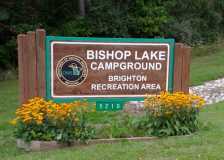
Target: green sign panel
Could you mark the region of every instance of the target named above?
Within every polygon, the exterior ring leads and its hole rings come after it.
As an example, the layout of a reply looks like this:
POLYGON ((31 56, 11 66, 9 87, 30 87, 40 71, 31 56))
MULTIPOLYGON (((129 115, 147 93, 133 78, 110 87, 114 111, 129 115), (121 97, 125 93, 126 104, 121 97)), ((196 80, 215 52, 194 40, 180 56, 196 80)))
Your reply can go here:
POLYGON ((96 110, 99 111, 116 111, 124 109, 123 108, 123 103, 109 102, 98 102, 96 105, 96 110))

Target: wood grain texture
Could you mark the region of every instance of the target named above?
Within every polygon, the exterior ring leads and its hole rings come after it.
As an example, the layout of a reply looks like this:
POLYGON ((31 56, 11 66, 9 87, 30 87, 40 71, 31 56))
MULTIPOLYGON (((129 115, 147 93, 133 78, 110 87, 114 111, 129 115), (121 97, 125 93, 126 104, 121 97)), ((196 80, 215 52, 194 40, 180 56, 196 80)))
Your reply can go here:
POLYGON ((29 32, 27 33, 28 39, 28 43, 29 43, 27 47, 28 47, 28 61, 25 63, 28 63, 28 84, 29 88, 28 91, 29 95, 28 97, 29 99, 34 97, 38 95, 37 77, 37 65, 36 58, 37 60, 36 51, 36 37, 35 32, 29 32))
POLYGON ((28 41, 28 37, 26 34, 25 37, 23 39, 23 54, 22 65, 21 63, 22 67, 22 70, 24 78, 23 79, 24 83, 23 81, 24 85, 24 101, 26 102, 28 100, 29 94, 29 82, 28 84, 29 79, 29 75, 28 68, 29 68, 28 57, 29 54, 28 49, 29 42, 28 41))
POLYGON ((22 34, 20 34, 20 36, 19 34, 17 38, 18 50, 18 68, 19 76, 18 74, 19 80, 19 103, 21 104, 25 102, 25 86, 26 84, 24 82, 25 74, 23 70, 25 64, 23 63, 24 53, 25 41, 26 35, 22 34))
POLYGON ((173 90, 174 92, 181 91, 182 91, 182 75, 181 77, 182 73, 182 64, 183 48, 184 50, 183 46, 184 48, 183 44, 179 43, 176 43, 175 47, 175 51, 174 66, 174 81, 173 90))
POLYGON ((183 54, 184 53, 182 57, 182 68, 183 66, 182 73, 182 91, 186 93, 189 93, 189 89, 190 75, 190 62, 191 52, 191 48, 187 46, 184 46, 184 50, 183 54))
POLYGON ((37 55, 37 64, 38 86, 38 96, 45 97, 46 95, 46 83, 45 76, 46 78, 45 67, 45 42, 46 34, 45 30, 41 29, 37 29, 36 32, 36 39, 37 55))

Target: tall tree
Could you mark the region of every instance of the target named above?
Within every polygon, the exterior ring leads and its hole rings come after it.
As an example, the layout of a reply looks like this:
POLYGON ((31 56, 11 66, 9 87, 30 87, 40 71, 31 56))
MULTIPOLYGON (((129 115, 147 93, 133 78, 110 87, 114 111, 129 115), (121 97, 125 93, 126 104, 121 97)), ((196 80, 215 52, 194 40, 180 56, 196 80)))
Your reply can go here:
POLYGON ((79 12, 81 16, 85 16, 86 12, 85 11, 85 0, 79 0, 79 12))

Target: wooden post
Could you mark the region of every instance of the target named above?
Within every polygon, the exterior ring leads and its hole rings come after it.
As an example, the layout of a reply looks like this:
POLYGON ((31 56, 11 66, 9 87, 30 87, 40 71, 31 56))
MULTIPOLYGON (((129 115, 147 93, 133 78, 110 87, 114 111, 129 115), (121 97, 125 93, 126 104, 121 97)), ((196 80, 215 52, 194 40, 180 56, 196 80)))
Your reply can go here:
POLYGON ((19 35, 18 36, 18 51, 19 75, 19 82, 20 98, 20 102, 21 104, 25 102, 26 102, 29 97, 29 88, 28 83, 29 79, 28 66, 29 68, 28 59, 28 48, 27 46, 29 45, 28 40, 28 36, 23 34, 19 35))
POLYGON ((178 42, 175 46, 175 51, 174 55, 175 53, 174 62, 174 81, 173 90, 174 92, 181 91, 182 87, 182 81, 181 77, 182 69, 182 58, 183 48, 183 44, 179 43, 178 42))
POLYGON ((36 58, 37 60, 36 47, 36 37, 35 32, 28 32, 27 34, 28 38, 28 42, 29 44, 27 45, 28 49, 28 54, 27 52, 28 60, 24 63, 28 63, 28 87, 29 85, 28 92, 28 97, 29 99, 34 97, 38 95, 37 77, 37 65, 36 58))
POLYGON ((46 95, 46 89, 45 72, 45 40, 46 34, 45 30, 41 29, 37 29, 36 32, 36 38, 37 54, 37 65, 38 81, 38 96, 45 97, 46 95))
POLYGON ((176 92, 181 91, 187 93, 189 93, 188 87, 189 89, 190 65, 190 60, 191 48, 183 45, 184 44, 178 43, 175 46, 175 52, 174 69, 174 86, 173 91, 176 92))
POLYGON ((24 52, 25 42, 26 35, 22 34, 20 34, 20 36, 19 34, 17 38, 18 48, 18 62, 19 78, 19 97, 20 95, 19 100, 20 104, 24 103, 26 98, 25 93, 26 95, 25 86, 25 82, 24 84, 25 77, 24 66, 23 62, 24 57, 22 56, 24 56, 24 52))
POLYGON ((183 53, 184 53, 182 57, 182 76, 181 74, 182 80, 182 91, 186 93, 189 93, 189 89, 190 75, 190 60, 191 52, 191 48, 187 46, 185 46, 184 49, 183 53))
POLYGON ((24 103, 29 99, 34 97, 37 96, 45 97, 46 86, 45 83, 45 39, 46 35, 45 30, 41 29, 37 29, 36 32, 27 32, 27 34, 22 34, 18 35, 17 42, 18 40, 18 52, 19 80, 20 100, 20 104, 24 103))

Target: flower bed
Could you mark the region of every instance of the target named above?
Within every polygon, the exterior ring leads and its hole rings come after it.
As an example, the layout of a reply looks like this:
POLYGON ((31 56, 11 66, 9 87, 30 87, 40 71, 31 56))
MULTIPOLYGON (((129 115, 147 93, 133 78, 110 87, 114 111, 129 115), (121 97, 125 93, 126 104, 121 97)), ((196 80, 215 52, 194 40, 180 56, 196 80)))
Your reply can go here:
POLYGON ((144 105, 148 116, 150 120, 150 122, 151 134, 157 136, 168 136, 183 135, 190 134, 194 132, 198 129, 199 125, 198 124, 198 115, 201 108, 204 104, 205 103, 203 99, 201 97, 189 94, 185 94, 181 92, 177 92, 172 94, 167 92, 163 92, 159 95, 153 97, 149 96, 145 98, 144 105))
POLYGON ((35 146, 39 151, 42 148, 60 148, 66 146, 89 143, 107 143, 126 140, 148 140, 153 139, 152 136, 163 136, 188 135, 198 130, 198 117, 199 111, 204 103, 204 100, 200 97, 194 95, 186 94, 180 92, 171 94, 172 93, 163 92, 159 95, 155 96, 146 96, 144 103, 144 108, 140 111, 143 113, 134 115, 126 113, 125 111, 113 112, 95 112, 95 106, 87 101, 77 101, 70 103, 66 103, 58 104, 51 101, 47 101, 42 98, 37 97, 28 101, 16 110, 16 117, 11 123, 16 126, 15 135, 20 145, 19 146, 28 150, 35 150, 35 146), (136 137, 143 137, 141 138, 134 138, 136 137))
POLYGON ((51 141, 56 141, 69 144, 75 140, 81 141, 85 142, 88 139, 92 137, 93 129, 86 125, 86 113, 91 111, 88 102, 84 101, 78 101, 71 103, 66 103, 58 104, 51 101, 46 101, 42 98, 37 97, 30 100, 25 104, 18 108, 16 112, 16 118, 12 122, 16 127, 15 134, 16 138, 22 139, 28 142, 32 140, 51 141))

